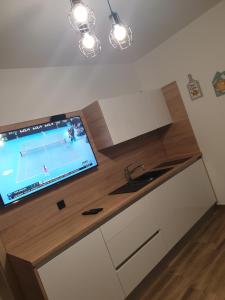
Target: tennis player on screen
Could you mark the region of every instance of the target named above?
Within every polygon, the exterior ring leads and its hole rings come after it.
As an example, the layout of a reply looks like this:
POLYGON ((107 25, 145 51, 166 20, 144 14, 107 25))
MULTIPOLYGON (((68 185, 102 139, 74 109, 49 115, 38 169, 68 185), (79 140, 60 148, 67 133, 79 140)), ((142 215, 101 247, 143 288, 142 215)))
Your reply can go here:
POLYGON ((43 168, 44 172, 47 173, 48 173, 48 169, 44 163, 43 168))

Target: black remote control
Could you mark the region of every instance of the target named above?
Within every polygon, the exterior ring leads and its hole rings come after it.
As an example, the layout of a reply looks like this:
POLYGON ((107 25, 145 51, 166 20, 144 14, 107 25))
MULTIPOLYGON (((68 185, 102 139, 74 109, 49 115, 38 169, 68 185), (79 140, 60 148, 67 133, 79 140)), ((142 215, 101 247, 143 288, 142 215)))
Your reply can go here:
POLYGON ((97 214, 103 210, 103 208, 94 208, 92 209, 91 209, 87 211, 82 212, 82 215, 93 215, 97 214))

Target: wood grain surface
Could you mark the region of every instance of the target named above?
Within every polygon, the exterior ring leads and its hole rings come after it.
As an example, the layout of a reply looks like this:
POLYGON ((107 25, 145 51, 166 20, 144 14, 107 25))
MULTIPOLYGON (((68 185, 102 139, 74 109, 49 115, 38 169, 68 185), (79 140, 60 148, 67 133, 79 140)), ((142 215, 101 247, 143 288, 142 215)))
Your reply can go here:
POLYGON ((179 89, 176 82, 174 82, 162 88, 162 91, 166 100, 173 122, 174 123, 166 128, 162 137, 162 142, 168 159, 182 155, 184 153, 188 154, 192 154, 200 152, 200 150, 197 142, 190 122, 182 99, 179 89))
POLYGON ((113 145, 113 143, 108 127, 106 123, 98 101, 96 101, 83 109, 83 113, 89 126, 90 130, 91 133, 94 138, 94 141, 97 148, 99 150, 109 147, 113 145))
POLYGON ((35 267, 42 265, 45 261, 50 259, 55 256, 57 252, 61 252, 64 248, 68 247, 83 236, 102 224, 119 212, 127 207, 158 186, 184 169, 200 158, 197 155, 190 158, 185 162, 176 166, 160 177, 139 190, 138 192, 132 193, 113 195, 107 195, 93 202, 86 205, 83 209, 88 210, 95 207, 102 207, 103 211, 97 215, 91 216, 82 216, 80 210, 71 216, 53 227, 47 229, 43 232, 28 239, 24 239, 22 243, 15 244, 7 249, 9 256, 20 258, 21 260, 29 262, 35 267))

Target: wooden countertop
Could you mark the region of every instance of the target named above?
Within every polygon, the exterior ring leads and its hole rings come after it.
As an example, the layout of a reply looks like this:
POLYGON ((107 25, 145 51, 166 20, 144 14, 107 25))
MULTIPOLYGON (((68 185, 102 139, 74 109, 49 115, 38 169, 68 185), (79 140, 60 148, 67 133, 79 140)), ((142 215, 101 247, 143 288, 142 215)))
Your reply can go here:
POLYGON ((187 167, 192 164, 200 158, 202 154, 196 154, 184 162, 171 167, 173 168, 166 173, 136 192, 132 193, 113 195, 106 195, 86 207, 85 210, 98 207, 102 207, 103 211, 96 215, 87 216, 83 216, 80 211, 56 226, 50 228, 46 231, 18 245, 11 249, 6 249, 9 257, 16 258, 29 262, 35 267, 38 267, 68 247, 81 238, 101 225, 127 207, 155 188, 187 167))

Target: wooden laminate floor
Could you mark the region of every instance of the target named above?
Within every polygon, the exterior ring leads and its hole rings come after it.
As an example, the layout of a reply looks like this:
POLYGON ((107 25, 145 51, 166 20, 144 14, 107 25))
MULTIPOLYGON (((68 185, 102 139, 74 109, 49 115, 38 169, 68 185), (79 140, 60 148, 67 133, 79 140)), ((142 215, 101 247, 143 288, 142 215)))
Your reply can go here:
POLYGON ((219 206, 204 218, 192 231, 144 281, 140 285, 130 296, 128 300, 225 300, 225 207, 219 206))

